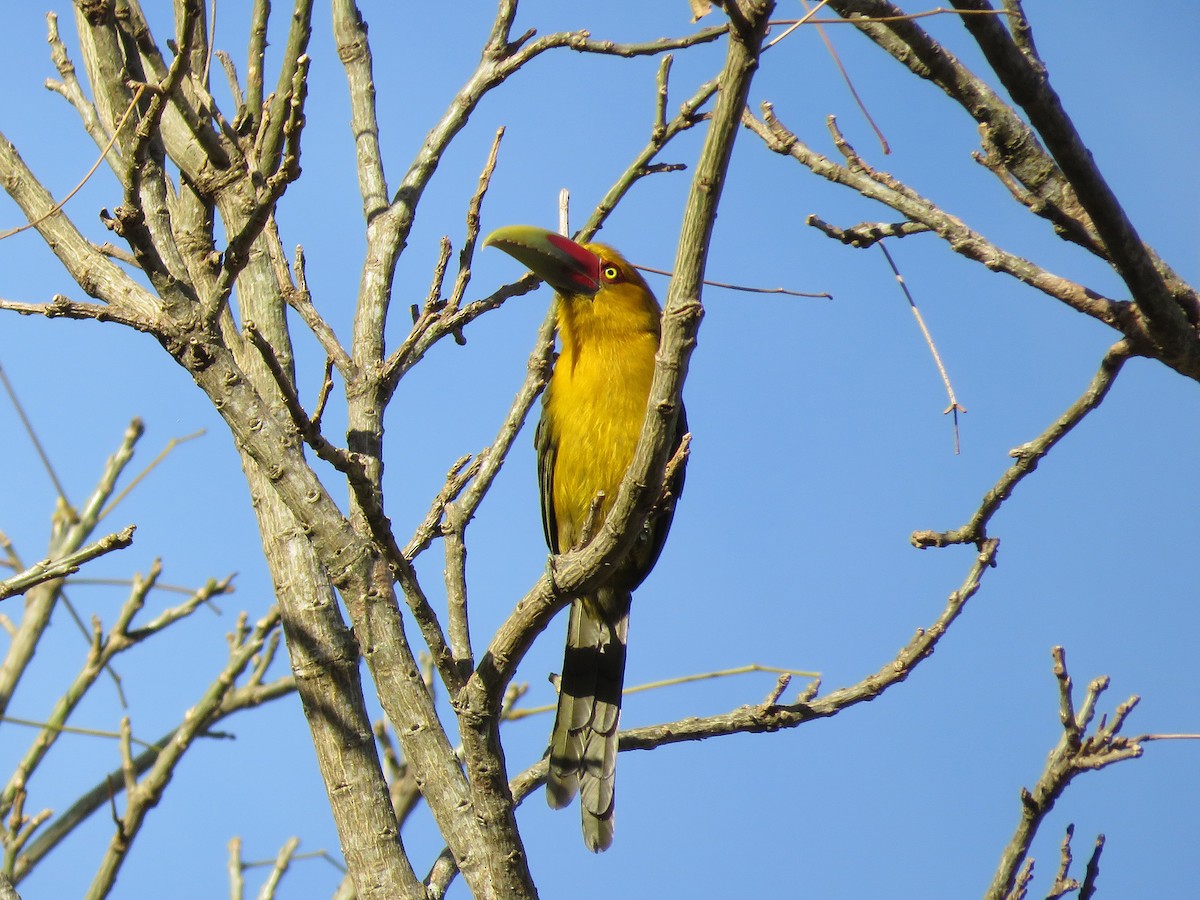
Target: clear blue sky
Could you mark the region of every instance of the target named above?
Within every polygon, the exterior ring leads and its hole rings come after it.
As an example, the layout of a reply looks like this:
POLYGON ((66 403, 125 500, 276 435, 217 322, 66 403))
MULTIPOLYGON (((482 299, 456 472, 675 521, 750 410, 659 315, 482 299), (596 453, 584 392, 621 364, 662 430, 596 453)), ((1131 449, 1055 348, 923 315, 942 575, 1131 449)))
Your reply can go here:
MULTIPOLYGON (((711 290, 685 394, 695 440, 686 490, 661 564, 635 597, 627 684, 754 663, 822 671, 826 690, 855 682, 888 662, 918 627, 932 623, 968 569, 971 550, 915 551, 909 532, 961 526, 1008 464, 1008 450, 1035 437, 1083 391, 1115 333, 1006 278, 959 259, 932 236, 909 237, 891 248, 936 338, 962 405, 962 454, 955 457, 941 382, 881 255, 842 248, 803 224, 810 212, 841 226, 896 217, 768 152, 741 133, 715 236, 708 275, 724 281, 833 293, 833 302, 711 290)), ((581 846, 577 809, 552 813, 537 794, 519 813, 533 869, 545 898, 761 896, 963 898, 982 894, 1017 820, 1019 787, 1032 784, 1061 731, 1049 648, 1064 644, 1077 685, 1111 675, 1102 710, 1140 694, 1127 732, 1197 732, 1195 559, 1200 489, 1193 473, 1200 407, 1196 386, 1153 362, 1131 361, 1101 409, 1056 449, 993 521, 1000 563, 931 660, 880 700, 786 733, 726 739, 621 756, 615 847, 595 858, 581 846)), ((2 317, 0 362, 18 389, 73 501, 83 498, 133 415, 148 424, 138 459, 147 462, 167 440, 206 427, 207 437, 180 448, 115 514, 111 528, 137 523, 136 545, 89 572, 124 579, 162 557, 167 583, 190 585, 237 571, 237 594, 120 662, 135 734, 155 738, 193 704, 219 663, 237 609, 259 616, 272 600, 244 484, 226 430, 188 379, 153 340, 118 327, 2 317)), ((1025 1, 1056 89, 1142 236, 1193 284, 1200 275, 1198 235, 1196 5, 1176 0, 1133 14, 1128 4, 1025 1)), ((559 52, 538 59, 487 101, 443 160, 397 274, 391 343, 402 337, 408 305, 424 299, 441 234, 460 244, 464 210, 496 127, 508 126, 483 225, 554 224, 558 188, 570 187, 578 221, 649 137, 656 64, 559 52)), ((1111 296, 1125 296, 1116 277, 1015 206, 992 176, 969 158, 978 141, 972 121, 843 25, 829 32, 894 153, 883 158, 815 33, 804 29, 770 52, 752 91, 818 151, 834 154, 823 121, 832 112, 861 153, 1004 246, 1111 296)), ((247 858, 267 859, 293 834, 307 851, 338 848, 298 702, 291 699, 225 723, 237 740, 205 742, 184 763, 121 873, 117 897, 224 897, 226 842, 240 834, 247 858)), ((517 387, 549 298, 544 290, 510 303, 468 330, 466 347, 440 346, 403 384, 388 419, 388 511, 401 537, 408 535, 454 459, 489 443, 517 387)), ((1079 778, 1057 805, 1036 843, 1035 896, 1045 895, 1065 823, 1075 822, 1078 865, 1103 832, 1102 898, 1200 896, 1191 854, 1200 841, 1196 742, 1154 742, 1142 759, 1079 778)), ((346 338, 364 243, 343 75, 319 4, 301 178, 280 206, 285 246, 304 245, 316 305, 346 338)), ((452 18, 435 5, 367 3, 388 175, 394 188, 423 136, 474 64, 490 24, 490 3, 461 4, 452 18)), ((9 4, 0 36, 0 127, 57 197, 65 194, 94 161, 95 149, 67 104, 41 86, 53 74, 39 4, 9 4)), ((469 534, 473 635, 481 643, 545 567, 530 436, 523 436, 469 534)), ((28 561, 42 557, 55 493, 5 401, 0 525, 28 561)), ((688 31, 686 3, 545 3, 523 4, 517 31, 588 28, 596 38, 639 40, 688 31)), ((646 180, 608 222, 602 237, 643 265, 670 267, 688 176, 670 173, 646 180)), ((762 674, 633 696, 623 723, 637 726, 759 702, 775 680, 762 674)), ((67 736, 31 786, 30 807, 61 809, 119 761, 114 741, 67 736)), ((32 233, 0 243, 0 297, 30 301, 82 296, 32 233)), ((100 813, 21 889, 25 898, 77 896, 89 880, 112 826, 100 813)), ((39 717, 81 663, 85 645, 66 618, 57 621, 11 713, 39 717)), ((530 706, 552 702, 546 675, 561 664, 561 623, 554 624, 521 667, 530 706)), ((115 181, 102 173, 67 207, 93 240, 108 240, 96 213, 121 201, 115 181)), ((537 716, 506 727, 506 755, 514 774, 540 757, 551 721, 537 716)), ((720 46, 676 54, 671 109, 720 66, 720 46)), ((282 896, 327 896, 339 874, 321 860, 296 864, 282 896)), ((122 713, 109 686, 101 683, 72 724, 114 730, 122 713)), ((83 613, 111 622, 124 589, 78 585, 69 594, 83 613)), ((245 10, 223 2, 215 40, 244 66, 245 10)), ((477 255, 471 298, 520 273, 506 255, 477 255)), ((405 833, 420 872, 440 846, 423 812, 405 833)), ((969 62, 978 59, 963 29, 950 18, 925 24, 969 62)), ((0 728, 0 772, 8 772, 34 732, 0 728)), ((323 358, 300 337, 300 383, 312 398, 323 358)), ((662 158, 691 163, 699 146, 699 129, 662 158)), ((436 596, 442 563, 435 547, 419 570, 436 596)), ((0 229, 21 223, 16 207, 2 200, 0 229)), ((59 3, 63 31, 74 48, 70 4, 59 3)))

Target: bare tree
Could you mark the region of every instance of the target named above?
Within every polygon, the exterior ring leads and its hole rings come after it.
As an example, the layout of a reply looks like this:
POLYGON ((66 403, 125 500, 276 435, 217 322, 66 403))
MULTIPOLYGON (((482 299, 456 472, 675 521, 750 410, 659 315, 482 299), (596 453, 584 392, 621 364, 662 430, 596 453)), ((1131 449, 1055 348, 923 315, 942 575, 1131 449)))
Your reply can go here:
MULTIPOLYGON (((1055 93, 1019 1, 956 0, 953 5, 987 67, 974 73, 901 8, 878 0, 831 0, 823 5, 966 112, 980 132, 979 160, 1029 213, 1121 276, 1119 298, 1052 272, 1010 251, 872 162, 828 122, 838 159, 816 153, 769 105, 750 106, 750 86, 787 30, 771 0, 728 0, 708 25, 689 26, 681 3, 679 37, 624 44, 579 31, 518 32, 516 0, 500 1, 476 64, 397 181, 387 181, 373 53, 364 16, 352 0, 332 0, 332 35, 346 76, 365 249, 358 266, 350 339, 339 338, 331 313, 338 299, 311 289, 303 251, 284 246, 285 195, 302 175, 314 4, 294 3, 278 70, 268 73, 269 3, 255 3, 243 66, 212 42, 209 8, 197 0, 177 0, 171 38, 157 32, 137 0, 77 0, 74 11, 85 88, 52 16, 49 46, 59 76, 52 88, 75 108, 122 195, 101 217, 119 246, 102 242, 44 186, 44 177, 0 135, 0 181, 87 300, 61 293, 48 302, 0 299, 0 309, 48 317, 107 321, 151 336, 189 376, 228 428, 245 475, 278 605, 258 623, 239 622, 226 664, 197 708, 172 734, 135 755, 127 724, 122 733, 122 772, 50 825, 22 814, 21 768, 0 809, 11 817, 4 872, 16 885, 72 827, 118 792, 126 794, 89 896, 107 895, 143 823, 189 744, 223 716, 295 688, 302 701, 348 873, 340 896, 440 897, 458 875, 475 897, 537 896, 515 809, 545 779, 545 764, 506 759, 499 727, 512 709, 516 668, 555 614, 581 593, 594 590, 629 550, 671 480, 670 430, 704 311, 701 300, 715 221, 739 131, 745 154, 772 151, 891 210, 892 222, 831 224, 814 215, 807 222, 838 242, 863 249, 919 233, 936 237, 966 258, 1011 277, 1114 331, 1113 343, 1077 402, 1026 445, 961 527, 912 534, 921 549, 968 544, 975 550, 944 606, 900 651, 851 684, 824 693, 816 680, 790 699, 786 674, 763 701, 730 712, 623 731, 621 750, 792 728, 877 698, 924 664, 997 563, 999 540, 988 528, 1001 504, 1064 436, 1098 406, 1130 357, 1154 359, 1187 379, 1200 378, 1200 297, 1136 232, 1055 93), (471 278, 484 198, 496 169, 499 133, 470 200, 452 281, 453 248, 444 239, 424 301, 397 315, 398 270, 419 208, 444 156, 487 98, 544 56, 569 50, 596 57, 657 57, 657 107, 648 138, 576 233, 588 238, 641 181, 672 169, 681 134, 699 135, 684 212, 669 228, 678 235, 653 386, 638 450, 610 514, 587 545, 555 556, 485 641, 468 617, 467 533, 545 384, 553 361, 554 321, 542 324, 521 388, 488 447, 456 461, 422 517, 401 522, 385 498, 384 464, 403 466, 404 442, 385 442, 384 417, 406 377, 441 343, 463 342, 481 319, 537 285, 531 276, 472 298, 471 278), (717 69, 670 112, 671 55, 717 52, 717 69), (417 802, 426 804, 446 849, 434 859, 414 858, 401 829, 417 802), (315 341, 327 361, 318 397, 306 402, 293 341, 315 341), (276 622, 286 638, 293 678, 264 682, 276 622), (435 591, 416 563, 440 542, 445 582, 435 591), (373 727, 368 709, 377 700, 393 734, 373 727), (343 439, 325 426, 332 405, 346 425, 343 439)), ((1054 650, 1063 735, 1035 786, 1022 795, 1022 813, 987 896, 1022 897, 1030 884, 1029 849, 1039 824, 1075 775, 1139 755, 1152 736, 1120 733, 1135 700, 1094 721, 1106 681, 1094 681, 1077 709, 1062 650, 1054 650)), ((216 581, 171 614, 130 630, 152 572, 107 632, 96 625, 84 678, 94 682, 116 651, 187 614, 223 587, 216 581)), ((14 594, 73 565, 112 489, 110 478, 94 500, 71 513, 44 569, 4 582, 14 594)), ((56 580, 28 595, 29 653, 62 593, 56 580)), ((1092 895, 1101 843, 1077 882, 1069 872, 1070 844, 1065 841, 1055 889, 1092 895)), ((291 844, 275 860, 270 892, 295 853, 291 844)), ((47 734, 65 722, 70 708, 57 712, 47 734)))

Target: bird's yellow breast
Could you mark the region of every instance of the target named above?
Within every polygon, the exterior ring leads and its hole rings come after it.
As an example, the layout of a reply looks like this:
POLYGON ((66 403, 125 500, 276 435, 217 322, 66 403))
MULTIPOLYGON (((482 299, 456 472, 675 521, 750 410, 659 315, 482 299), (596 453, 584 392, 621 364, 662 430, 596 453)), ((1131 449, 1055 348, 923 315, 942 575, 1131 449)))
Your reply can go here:
POLYGON ((543 417, 556 449, 552 481, 552 499, 560 549, 565 550, 577 544, 594 497, 602 490, 605 495, 598 522, 603 522, 632 459, 645 415, 658 344, 658 307, 648 289, 631 282, 602 292, 593 299, 558 298, 558 320, 562 349, 547 389, 543 417))

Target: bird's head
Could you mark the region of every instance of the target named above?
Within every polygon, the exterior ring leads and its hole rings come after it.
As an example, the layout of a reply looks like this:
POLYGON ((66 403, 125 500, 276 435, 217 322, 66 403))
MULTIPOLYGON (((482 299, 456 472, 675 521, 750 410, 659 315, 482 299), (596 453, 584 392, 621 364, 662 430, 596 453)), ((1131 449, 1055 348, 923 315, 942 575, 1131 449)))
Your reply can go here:
POLYGON ((597 243, 578 243, 551 231, 534 226, 507 226, 495 230, 486 237, 483 245, 497 247, 521 262, 567 300, 581 299, 596 300, 603 298, 607 304, 652 308, 657 319, 657 303, 644 279, 635 267, 610 246, 597 243))

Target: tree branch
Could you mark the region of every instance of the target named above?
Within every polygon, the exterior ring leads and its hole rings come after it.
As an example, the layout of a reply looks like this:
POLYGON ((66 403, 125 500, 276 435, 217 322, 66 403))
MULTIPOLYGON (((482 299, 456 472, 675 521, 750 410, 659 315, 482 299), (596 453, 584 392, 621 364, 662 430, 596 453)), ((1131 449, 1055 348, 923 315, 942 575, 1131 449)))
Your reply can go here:
MULTIPOLYGON (((1127 314, 1128 305, 1106 298, 1083 286, 1056 275, 998 247, 970 228, 960 219, 944 211, 909 187, 890 176, 870 168, 843 138, 831 116, 828 123, 836 144, 847 161, 847 166, 840 165, 813 151, 779 121, 770 104, 763 103, 763 119, 747 114, 745 124, 761 138, 770 150, 790 157, 829 181, 847 186, 866 197, 891 207, 914 223, 935 233, 949 244, 954 251, 984 265, 990 270, 1003 272, 1067 304, 1073 308, 1123 331, 1132 339, 1146 339, 1127 314)), ((809 224, 825 224, 814 218, 809 224)), ((827 225, 821 229, 829 233, 827 225)))
MULTIPOLYGON (((117 452, 109 459, 93 492, 78 510, 66 508, 56 522, 47 557, 60 558, 77 552, 98 525, 100 512, 114 492, 117 479, 131 460, 135 444, 144 433, 141 420, 134 420, 126 430, 117 452)), ((27 671, 37 645, 49 623, 51 614, 60 596, 61 583, 47 582, 31 589, 27 596, 21 619, 0 669, 0 715, 4 714, 20 681, 27 671)))
POLYGON ((119 532, 110 534, 101 539, 65 556, 55 559, 48 558, 35 564, 19 574, 0 582, 0 600, 21 594, 35 586, 51 580, 64 578, 79 571, 81 566, 85 563, 115 550, 123 549, 131 545, 135 526, 131 525, 119 532))
MULTIPOLYGON (((1130 290, 1135 304, 1147 321, 1147 329, 1162 349, 1162 359, 1181 371, 1190 371, 1193 378, 1200 377, 1200 340, 1185 311, 1176 300, 1148 250, 1103 176, 1050 83, 1044 66, 1026 39, 1024 52, 999 20, 990 16, 966 16, 963 21, 1012 98, 1023 109, 1078 198, 1105 247, 1107 255, 1130 290)), ((992 9, 987 0, 953 0, 954 7, 965 10, 992 9)))
POLYGON ((137 327, 158 334, 159 303, 154 297, 102 254, 78 230, 63 211, 55 209, 56 203, 18 154, 14 145, 0 132, 0 182, 30 222, 37 222, 36 229, 73 278, 87 294, 100 300, 112 307, 112 318, 138 323, 137 327))
POLYGON ((1009 452, 1017 460, 984 497, 979 507, 968 523, 957 529, 945 532, 915 531, 910 538, 911 543, 917 548, 940 547, 961 543, 977 543, 987 535, 987 525, 1018 484, 1036 469, 1039 463, 1057 443, 1069 433, 1091 412, 1101 404, 1131 352, 1128 342, 1120 341, 1109 349, 1102 361, 1099 369, 1086 390, 1069 408, 1036 439, 1009 452))
POLYGON ((123 767, 126 784, 126 806, 87 895, 98 900, 108 894, 126 857, 129 847, 142 825, 150 809, 157 804, 178 763, 193 741, 202 736, 221 711, 223 701, 235 683, 262 649, 268 635, 278 624, 277 612, 273 611, 250 628, 246 630, 244 613, 239 624, 239 635, 231 644, 228 662, 197 703, 186 715, 169 742, 161 746, 154 761, 142 778, 138 779, 137 765, 128 749, 128 742, 123 742, 123 767))
MULTIPOLYGON (((855 705, 873 700, 890 688, 906 680, 915 668, 932 655, 936 646, 980 587, 983 576, 994 565, 1000 541, 990 537, 982 542, 962 583, 949 595, 945 608, 930 626, 920 629, 896 657, 857 683, 817 698, 815 681, 790 704, 779 704, 774 694, 758 704, 743 706, 721 715, 694 718, 620 731, 620 750, 652 750, 669 744, 713 738, 742 733, 768 733, 799 726, 811 720, 831 717, 855 705)), ((514 800, 519 803, 545 781, 548 763, 542 759, 513 779, 510 787, 514 800)), ((452 860, 443 852, 427 879, 431 887, 443 892, 454 876, 452 860)), ((533 601, 532 592, 521 603, 533 601)))
MULTIPOLYGON (((1086 734, 1094 713, 1096 701, 1109 685, 1107 676, 1096 678, 1089 684, 1082 709, 1077 713, 1073 709, 1072 686, 1065 664, 1065 653, 1062 647, 1054 647, 1054 673, 1058 683, 1063 736, 1051 752, 1044 769, 1032 791, 1023 788, 1021 792, 1021 814, 1017 828, 1002 854, 1000 864, 985 896, 990 900, 1006 900, 1039 826, 1073 778, 1085 771, 1101 769, 1122 760, 1141 757, 1143 749, 1138 739, 1121 736, 1119 732, 1126 718, 1139 700, 1135 695, 1118 706, 1111 720, 1104 720, 1091 735, 1086 734)), ((1098 867, 1098 852, 1093 858, 1098 867)))

